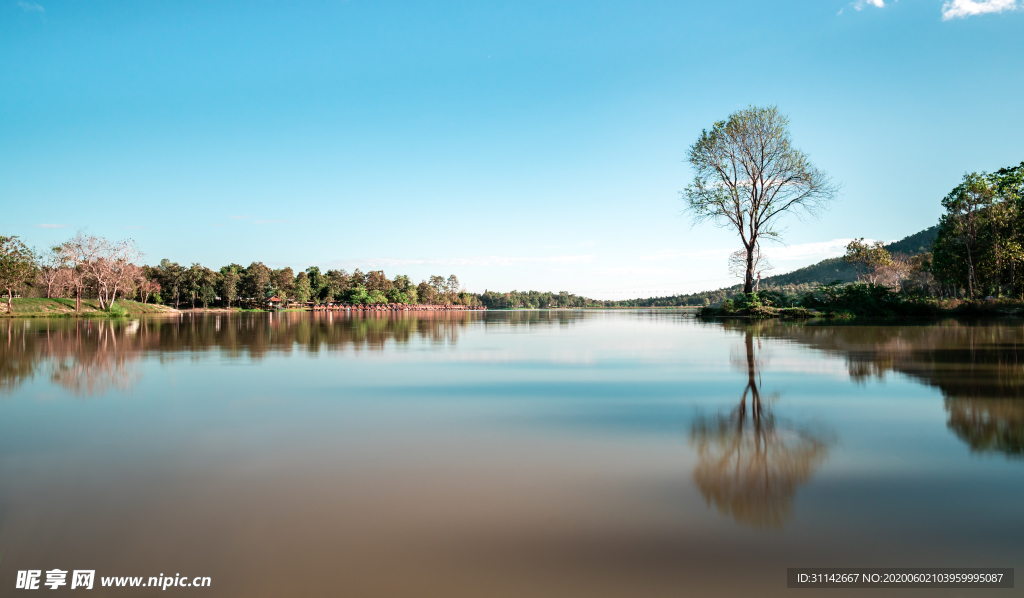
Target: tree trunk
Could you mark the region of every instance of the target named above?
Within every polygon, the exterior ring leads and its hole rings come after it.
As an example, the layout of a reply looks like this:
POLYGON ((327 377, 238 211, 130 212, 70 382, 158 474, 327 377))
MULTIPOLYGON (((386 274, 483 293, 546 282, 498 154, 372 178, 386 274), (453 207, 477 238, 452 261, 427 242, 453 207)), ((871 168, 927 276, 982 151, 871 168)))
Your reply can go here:
POLYGON ((8 293, 7 310, 8 315, 13 313, 13 304, 12 306, 13 298, 13 289, 9 288, 7 289, 8 293))
POLYGON ((755 242, 752 241, 746 249, 747 253, 746 264, 746 269, 743 293, 745 294, 749 294, 753 292, 754 277, 754 261, 753 253, 756 246, 755 242))

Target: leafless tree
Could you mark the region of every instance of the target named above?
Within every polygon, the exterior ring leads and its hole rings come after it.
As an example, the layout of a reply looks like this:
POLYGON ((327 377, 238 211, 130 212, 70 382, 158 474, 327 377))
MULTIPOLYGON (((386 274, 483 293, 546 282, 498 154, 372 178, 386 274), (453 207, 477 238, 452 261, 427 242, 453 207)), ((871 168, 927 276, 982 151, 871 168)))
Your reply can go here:
POLYGON ((63 295, 70 282, 68 275, 68 261, 60 246, 50 249, 42 258, 40 267, 37 277, 38 284, 46 289, 45 294, 46 298, 52 298, 63 295))
POLYGON ((161 289, 161 285, 157 281, 144 278, 138 282, 138 290, 143 303, 148 302, 150 295, 154 293, 159 293, 161 289))
POLYGON ((762 239, 779 239, 780 231, 775 228, 777 218, 789 212, 814 216, 838 195, 839 189, 826 173, 812 165, 807 155, 793 147, 788 127, 789 121, 775 106, 760 108, 752 107, 734 113, 726 120, 715 123, 710 132, 706 130, 689 149, 687 158, 694 171, 694 179, 682 194, 688 209, 696 223, 709 220, 720 226, 736 228, 745 251, 744 293, 752 292, 755 276, 755 253, 762 239))
POLYGON ((79 231, 75 236, 60 247, 60 252, 69 265, 69 272, 72 279, 72 287, 76 293, 76 310, 80 312, 81 294, 90 283, 95 286, 101 309, 107 310, 120 292, 128 290, 139 273, 139 269, 134 262, 141 260, 142 255, 132 240, 128 240, 112 243, 106 239, 79 231))
MULTIPOLYGON (((744 250, 738 250, 730 255, 728 262, 730 275, 745 281, 747 266, 747 252, 744 250)), ((755 248, 754 257, 754 269, 755 275, 754 292, 758 291, 760 280, 763 274, 772 270, 773 268, 759 246, 755 248)))

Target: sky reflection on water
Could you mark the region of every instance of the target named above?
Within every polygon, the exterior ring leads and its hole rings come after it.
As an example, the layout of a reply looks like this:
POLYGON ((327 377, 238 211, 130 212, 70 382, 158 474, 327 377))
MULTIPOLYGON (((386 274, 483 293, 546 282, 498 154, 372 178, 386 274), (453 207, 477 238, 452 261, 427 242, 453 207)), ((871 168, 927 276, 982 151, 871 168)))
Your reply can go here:
POLYGON ((93 568, 122 576, 192 571, 215 577, 209 595, 575 595, 784 594, 786 566, 1016 566, 1021 564, 1024 410, 1024 367, 1017 361, 1024 334, 1019 323, 945 323, 928 326, 811 326, 782 323, 701 323, 679 314, 643 312, 510 312, 355 317, 302 313, 193 316, 127 322, 96 320, 5 320, 0 345, 0 585, 7 586, 18 568, 93 568))

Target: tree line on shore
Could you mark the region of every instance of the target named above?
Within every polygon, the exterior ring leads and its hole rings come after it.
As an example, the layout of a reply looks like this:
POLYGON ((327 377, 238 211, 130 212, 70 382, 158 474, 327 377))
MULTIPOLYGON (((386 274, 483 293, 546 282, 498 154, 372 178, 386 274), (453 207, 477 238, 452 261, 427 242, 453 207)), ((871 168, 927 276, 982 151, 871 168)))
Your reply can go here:
POLYGON ((273 297, 284 303, 412 304, 483 306, 493 309, 599 307, 605 303, 563 292, 559 293, 528 291, 469 293, 455 275, 433 275, 417 284, 404 274, 390 278, 381 270, 347 272, 343 269, 322 270, 315 265, 297 273, 290 267, 273 269, 261 262, 253 262, 247 266, 233 263, 215 270, 197 263, 186 266, 164 259, 154 266, 140 265, 142 254, 132 240, 115 242, 79 231, 73 238, 42 253, 29 248, 18 237, 0 237, 0 286, 5 290, 9 313, 13 297, 19 294, 48 298, 72 298, 76 300, 76 311, 81 311, 81 299, 98 299, 100 309, 118 311, 114 301, 119 298, 183 308, 212 307, 263 309, 273 297))

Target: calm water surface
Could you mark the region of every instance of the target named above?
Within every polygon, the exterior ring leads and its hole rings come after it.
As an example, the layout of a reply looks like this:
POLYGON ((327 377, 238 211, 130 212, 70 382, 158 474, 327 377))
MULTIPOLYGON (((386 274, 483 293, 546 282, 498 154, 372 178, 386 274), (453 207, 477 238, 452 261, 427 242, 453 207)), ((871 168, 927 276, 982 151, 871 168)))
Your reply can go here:
MULTIPOLYGON (((98 576, 210 575, 210 589, 93 590, 98 595, 309 596, 630 596, 833 595, 837 592, 785 589, 786 567, 1015 567, 1024 572, 1024 329, 1020 322, 886 326, 702 323, 680 314, 636 312, 516 312, 349 317, 307 313, 212 315, 115 322, 96 320, 3 320, 0 324, 0 583, 6 596, 18 569, 96 569, 98 576)), ((1020 595, 1018 590, 898 590, 898 596, 1020 595)))

